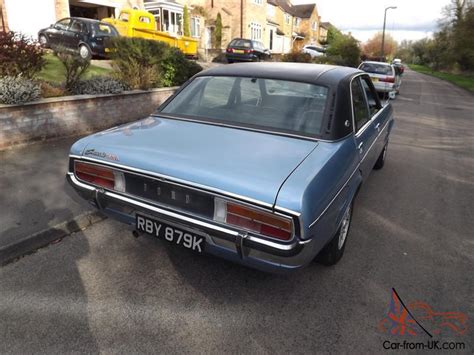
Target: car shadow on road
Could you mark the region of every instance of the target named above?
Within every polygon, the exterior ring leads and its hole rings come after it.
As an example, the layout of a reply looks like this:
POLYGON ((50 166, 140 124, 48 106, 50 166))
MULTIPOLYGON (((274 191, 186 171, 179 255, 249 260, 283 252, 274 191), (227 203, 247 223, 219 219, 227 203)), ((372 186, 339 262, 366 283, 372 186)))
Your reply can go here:
MULTIPOLYGON (((88 317, 88 297, 78 267, 78 261, 89 253, 89 245, 87 239, 78 235, 74 235, 67 238, 76 238, 74 243, 61 243, 60 247, 66 249, 66 258, 51 257, 51 251, 56 249, 47 248, 37 250, 34 259, 30 257, 21 258, 0 268, 0 353, 61 353, 84 352, 93 353, 98 352, 98 346, 89 326, 88 317)), ((68 209, 47 210, 41 201, 34 201, 27 208, 42 211, 41 216, 54 216, 57 212, 72 220, 72 214, 68 209)), ((49 219, 39 219, 37 227, 47 227, 49 219)), ((52 236, 63 232, 53 228, 48 231, 52 236)), ((1 234, 14 233, 19 226, 5 231, 1 234)), ((69 227, 78 230, 78 225, 69 227)), ((41 239, 36 242, 41 243, 41 239)))

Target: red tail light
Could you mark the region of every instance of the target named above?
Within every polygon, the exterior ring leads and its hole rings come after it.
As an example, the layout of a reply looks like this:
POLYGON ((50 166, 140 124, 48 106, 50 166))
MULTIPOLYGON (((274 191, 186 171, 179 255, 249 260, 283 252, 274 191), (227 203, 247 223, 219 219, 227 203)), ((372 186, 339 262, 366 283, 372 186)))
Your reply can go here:
POLYGON ((252 53, 254 51, 250 49, 245 49, 244 52, 246 54, 252 53))
POLYGON ((395 77, 386 77, 384 78, 378 79, 383 82, 394 83, 395 81, 395 77))
POLYGON ((233 49, 231 48, 227 48, 227 50, 225 50, 229 53, 233 53, 233 49))
POLYGON ((278 216, 272 213, 262 211, 245 206, 232 203, 216 198, 215 203, 215 207, 214 220, 245 229, 262 235, 281 240, 289 240, 291 239, 293 227, 292 220, 288 218, 278 216))
POLYGON ((110 168, 92 164, 76 161, 75 164, 75 175, 81 180, 98 186, 123 192, 125 191, 125 179, 123 173, 110 168))

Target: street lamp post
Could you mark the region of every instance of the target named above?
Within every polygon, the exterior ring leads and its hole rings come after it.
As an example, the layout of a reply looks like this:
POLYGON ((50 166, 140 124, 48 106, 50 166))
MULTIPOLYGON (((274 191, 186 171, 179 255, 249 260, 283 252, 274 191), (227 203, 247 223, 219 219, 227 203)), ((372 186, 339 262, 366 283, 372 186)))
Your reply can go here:
POLYGON ((395 6, 385 7, 384 17, 383 28, 382 38, 381 51, 381 60, 383 60, 384 56, 384 50, 385 34, 386 20, 387 10, 392 9, 396 9, 397 7, 395 6))

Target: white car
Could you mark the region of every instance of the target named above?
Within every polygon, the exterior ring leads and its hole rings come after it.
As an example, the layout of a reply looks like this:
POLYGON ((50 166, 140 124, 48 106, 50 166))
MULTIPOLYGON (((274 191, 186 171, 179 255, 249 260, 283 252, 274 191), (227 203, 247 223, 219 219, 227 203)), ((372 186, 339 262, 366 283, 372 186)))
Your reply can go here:
POLYGON ((325 53, 325 49, 321 47, 318 47, 314 45, 305 45, 302 50, 303 53, 311 54, 309 55, 313 58, 323 56, 325 53))
POLYGON ((393 65, 385 62, 365 61, 359 65, 359 69, 368 73, 374 85, 377 92, 385 94, 389 94, 391 98, 395 98, 395 94, 399 92, 400 84, 401 82, 400 77, 397 73, 393 65))

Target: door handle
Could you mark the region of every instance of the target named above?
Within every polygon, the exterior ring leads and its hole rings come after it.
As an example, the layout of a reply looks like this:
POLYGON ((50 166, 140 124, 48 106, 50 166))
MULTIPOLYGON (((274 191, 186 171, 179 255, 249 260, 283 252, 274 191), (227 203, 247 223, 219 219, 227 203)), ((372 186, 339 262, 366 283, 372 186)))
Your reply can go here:
POLYGON ((375 129, 379 131, 380 129, 380 123, 377 123, 376 127, 375 125, 375 129))
POLYGON ((361 154, 363 151, 363 142, 360 142, 358 146, 359 147, 357 147, 361 154))

